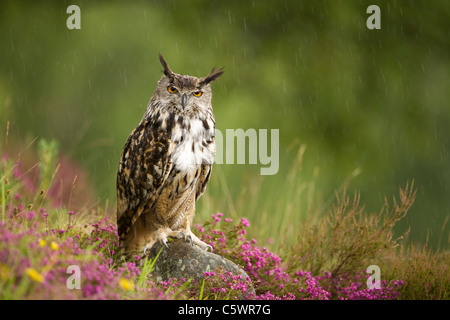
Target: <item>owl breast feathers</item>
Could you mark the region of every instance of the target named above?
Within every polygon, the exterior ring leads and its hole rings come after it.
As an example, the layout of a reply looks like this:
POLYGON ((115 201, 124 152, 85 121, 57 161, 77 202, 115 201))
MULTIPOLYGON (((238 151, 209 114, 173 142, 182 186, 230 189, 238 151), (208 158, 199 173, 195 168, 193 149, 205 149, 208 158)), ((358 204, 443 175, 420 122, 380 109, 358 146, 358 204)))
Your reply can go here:
POLYGON ((164 74, 151 98, 142 120, 130 135, 124 147, 120 161, 117 177, 117 221, 122 253, 127 255, 145 253, 157 240, 167 245, 167 237, 182 238, 205 249, 212 248, 194 236, 190 229, 195 211, 195 202, 203 193, 210 178, 215 152, 214 136, 215 132, 215 123, 211 101, 211 90, 210 83, 222 75, 223 69, 213 69, 206 77, 200 78, 173 73, 164 59, 160 54, 160 59, 164 74))

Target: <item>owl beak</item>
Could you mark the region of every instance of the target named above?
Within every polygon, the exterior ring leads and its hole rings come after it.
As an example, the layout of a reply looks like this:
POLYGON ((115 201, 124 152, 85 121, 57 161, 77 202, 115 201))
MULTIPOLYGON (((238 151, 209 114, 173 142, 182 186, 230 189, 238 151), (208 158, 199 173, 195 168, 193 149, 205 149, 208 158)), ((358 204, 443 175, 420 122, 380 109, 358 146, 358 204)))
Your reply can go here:
POLYGON ((181 101, 183 109, 185 109, 186 104, 187 100, 187 94, 183 94, 181 98, 181 101))

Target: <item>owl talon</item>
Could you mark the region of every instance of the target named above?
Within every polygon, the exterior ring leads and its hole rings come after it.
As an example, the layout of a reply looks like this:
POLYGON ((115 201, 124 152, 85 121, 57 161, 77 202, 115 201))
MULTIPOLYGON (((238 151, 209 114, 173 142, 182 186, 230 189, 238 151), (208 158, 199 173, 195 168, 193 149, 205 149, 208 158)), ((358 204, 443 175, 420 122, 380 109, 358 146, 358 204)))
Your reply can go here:
POLYGON ((177 238, 183 237, 185 242, 189 241, 192 246, 193 244, 193 238, 191 234, 186 235, 186 233, 182 231, 179 231, 178 237, 177 238))
POLYGON ((184 237, 184 241, 186 241, 187 237, 185 233, 181 231, 180 230, 179 234, 184 237))
POLYGON ((145 256, 146 256, 151 252, 149 252, 151 248, 153 245, 153 243, 151 246, 147 245, 144 247, 143 254, 145 256))
POLYGON ((161 240, 164 245, 169 249, 169 246, 167 242, 167 238, 165 238, 161 240))
POLYGON ((192 247, 194 245, 192 235, 190 235, 189 234, 188 239, 192 247))
POLYGON ((206 244, 206 249, 205 249, 208 253, 208 251, 212 253, 213 251, 213 247, 211 245, 207 244, 206 244), (209 248, 210 250, 211 251, 208 250, 209 248))

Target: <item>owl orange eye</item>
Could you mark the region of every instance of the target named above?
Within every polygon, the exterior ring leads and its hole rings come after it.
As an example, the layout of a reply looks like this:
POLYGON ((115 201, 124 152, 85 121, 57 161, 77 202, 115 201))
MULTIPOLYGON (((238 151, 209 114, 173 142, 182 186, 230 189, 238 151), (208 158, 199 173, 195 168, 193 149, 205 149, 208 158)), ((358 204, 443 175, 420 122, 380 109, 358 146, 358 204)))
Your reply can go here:
POLYGON ((173 86, 168 86, 167 89, 169 93, 175 93, 179 91, 173 86))
POLYGON ((197 92, 193 92, 193 94, 195 97, 199 97, 202 96, 203 92, 201 91, 195 91, 197 92))

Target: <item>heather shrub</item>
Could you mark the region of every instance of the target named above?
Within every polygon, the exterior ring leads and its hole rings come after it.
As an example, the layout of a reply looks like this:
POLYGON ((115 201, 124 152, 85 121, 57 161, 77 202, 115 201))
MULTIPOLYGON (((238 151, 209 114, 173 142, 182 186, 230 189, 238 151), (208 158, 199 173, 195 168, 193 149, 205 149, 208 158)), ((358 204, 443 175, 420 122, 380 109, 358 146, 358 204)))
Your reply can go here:
POLYGON ((429 248, 427 244, 420 246, 409 244, 397 248, 382 260, 379 267, 384 271, 385 277, 393 279, 403 279, 404 284, 399 291, 399 298, 407 300, 424 299, 431 300, 450 299, 450 253, 447 251, 440 252, 429 248))
POLYGON ((2 299, 77 299, 81 298, 96 299, 116 299, 122 296, 117 282, 129 271, 123 270, 111 270, 107 262, 100 253, 87 252, 81 249, 73 238, 61 236, 56 230, 42 231, 43 225, 39 223, 39 216, 33 221, 20 221, 13 218, 1 223, 0 242, 0 263, 1 267, 0 286, 0 294, 2 299), (69 275, 66 271, 70 265, 77 265, 82 271, 80 290, 69 290, 66 284, 69 275))
POLYGON ((58 167, 55 160, 57 155, 57 145, 43 142, 40 146, 42 156, 37 166, 39 179, 35 182, 23 169, 22 162, 3 155, 0 164, 1 180, 0 189, 1 200, 0 243, 0 299, 119 299, 130 298, 140 294, 139 298, 168 298, 160 286, 153 285, 143 290, 135 288, 134 281, 141 273, 134 262, 122 263, 118 254, 118 237, 115 223, 98 210, 79 212, 70 211, 54 206, 55 202, 48 190, 52 190, 52 182, 58 167), (77 266, 81 270, 80 289, 69 288, 67 281, 71 274, 67 272, 69 266, 77 266))
POLYGON ((449 257, 447 253, 433 252, 426 247, 418 248, 411 246, 407 249, 399 244, 401 237, 394 237, 393 226, 405 216, 415 197, 414 183, 408 183, 391 202, 386 201, 379 214, 366 213, 356 192, 352 200, 345 192, 337 197, 336 204, 320 218, 302 221, 302 230, 295 245, 283 247, 276 253, 261 245, 256 239, 247 237, 252 223, 245 217, 235 219, 225 218, 222 213, 216 213, 203 223, 194 225, 193 232, 214 248, 214 252, 240 265, 250 277, 237 276, 220 269, 205 273, 201 282, 190 279, 173 279, 157 282, 151 276, 155 261, 147 260, 142 267, 137 267, 136 260, 126 261, 121 257, 115 220, 108 216, 106 207, 70 211, 57 204, 50 191, 57 170, 73 175, 67 168, 60 168, 56 160, 57 144, 40 143, 42 156, 38 165, 38 180, 32 180, 24 171, 20 160, 3 156, 0 162, 1 179, 0 184, 0 299, 250 299, 261 300, 272 299, 283 300, 308 299, 449 299, 449 257), (383 272, 379 288, 368 289, 366 267, 373 264, 379 265, 383 272), (70 266, 80 268, 79 289, 72 287, 76 284, 70 266))
POLYGON ((367 213, 361 204, 359 194, 356 192, 352 200, 346 194, 345 189, 342 196, 337 195, 337 202, 330 210, 328 215, 324 215, 314 224, 307 221, 303 222, 302 228, 297 240, 297 244, 283 250, 288 272, 300 268, 311 271, 313 275, 318 275, 325 271, 330 271, 330 279, 336 279, 345 274, 360 270, 364 270, 370 265, 379 263, 380 259, 398 245, 403 236, 395 238, 393 228, 396 223, 405 216, 415 199, 415 191, 412 183, 407 183, 406 187, 399 192, 399 200, 393 199, 392 206, 385 198, 385 203, 378 214, 367 213))
POLYGON ((245 218, 241 218, 239 223, 234 224, 231 219, 224 218, 222 213, 212 214, 212 220, 208 220, 202 225, 195 225, 200 234, 200 238, 212 245, 216 253, 222 255, 240 265, 248 274, 255 289, 255 294, 248 294, 247 290, 249 285, 248 280, 233 278, 234 281, 238 280, 239 284, 233 285, 233 289, 240 288, 240 294, 234 293, 231 297, 225 288, 216 286, 226 281, 223 275, 218 276, 210 273, 205 275, 205 283, 211 282, 211 290, 215 297, 258 299, 340 299, 394 299, 398 297, 398 290, 403 285, 402 281, 382 281, 379 289, 368 289, 366 285, 368 275, 364 273, 365 269, 343 269, 347 272, 340 272, 338 276, 332 276, 332 272, 324 271, 319 275, 315 275, 311 272, 300 269, 297 264, 288 259, 283 263, 281 258, 264 247, 258 247, 256 239, 246 240, 246 228, 250 227, 250 222, 245 218))

